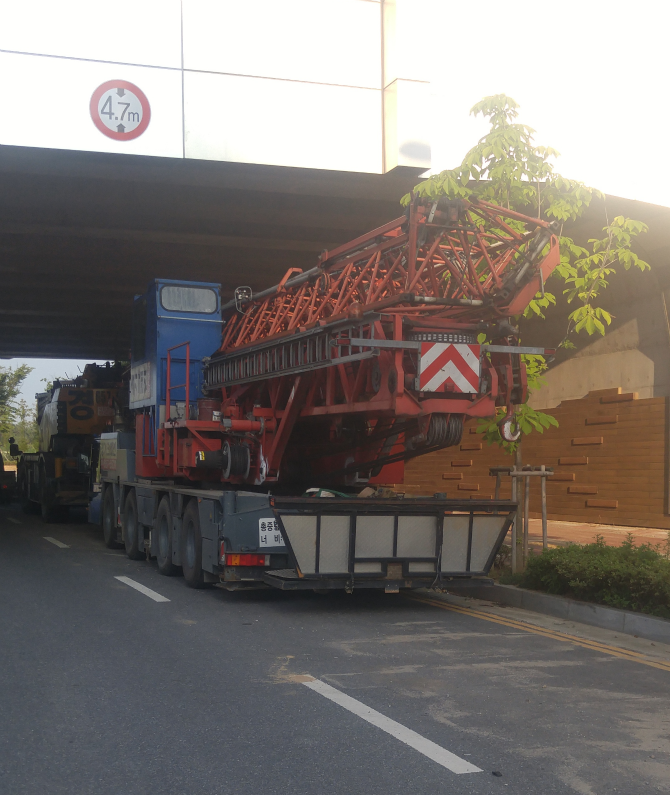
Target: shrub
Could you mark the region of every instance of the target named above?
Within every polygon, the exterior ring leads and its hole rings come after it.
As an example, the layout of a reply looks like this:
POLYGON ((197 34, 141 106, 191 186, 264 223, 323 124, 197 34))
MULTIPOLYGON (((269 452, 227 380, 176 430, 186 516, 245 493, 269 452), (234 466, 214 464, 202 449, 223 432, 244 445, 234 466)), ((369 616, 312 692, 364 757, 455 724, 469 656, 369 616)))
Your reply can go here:
POLYGON ((566 547, 546 550, 541 554, 530 558, 526 569, 518 583, 523 587, 563 595, 614 607, 633 610, 670 619, 670 539, 664 546, 645 544, 636 547, 633 536, 630 532, 621 547, 606 546, 602 536, 596 536, 595 543, 584 545, 572 544, 566 547))

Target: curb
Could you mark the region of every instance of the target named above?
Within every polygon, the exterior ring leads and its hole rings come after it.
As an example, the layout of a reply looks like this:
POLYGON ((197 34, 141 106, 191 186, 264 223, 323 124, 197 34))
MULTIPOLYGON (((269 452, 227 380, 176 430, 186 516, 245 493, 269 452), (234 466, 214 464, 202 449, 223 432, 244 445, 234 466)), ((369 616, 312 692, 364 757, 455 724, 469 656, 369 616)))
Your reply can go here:
POLYGON ((564 597, 523 589, 511 585, 463 583, 456 585, 449 585, 448 590, 451 594, 486 600, 513 607, 524 609, 605 629, 621 632, 649 640, 670 644, 670 620, 591 603, 582 602, 564 597))

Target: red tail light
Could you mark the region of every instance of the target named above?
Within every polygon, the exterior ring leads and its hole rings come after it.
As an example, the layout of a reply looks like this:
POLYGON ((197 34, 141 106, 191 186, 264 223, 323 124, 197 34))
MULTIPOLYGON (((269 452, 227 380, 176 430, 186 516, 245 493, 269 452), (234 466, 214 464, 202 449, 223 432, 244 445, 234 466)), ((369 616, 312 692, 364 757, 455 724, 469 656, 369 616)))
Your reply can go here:
POLYGON ((225 565, 232 566, 270 566, 270 555, 256 554, 241 554, 227 553, 225 556, 225 565))

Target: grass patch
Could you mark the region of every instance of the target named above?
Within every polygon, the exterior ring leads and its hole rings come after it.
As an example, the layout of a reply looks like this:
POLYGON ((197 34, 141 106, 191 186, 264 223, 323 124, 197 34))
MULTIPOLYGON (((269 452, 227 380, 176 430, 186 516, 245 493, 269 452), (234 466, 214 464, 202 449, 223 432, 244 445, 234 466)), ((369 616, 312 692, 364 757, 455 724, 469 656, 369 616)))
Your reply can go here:
POLYGON ((670 535, 665 545, 635 544, 633 534, 629 533, 621 547, 607 546, 602 536, 596 536, 595 543, 584 545, 571 544, 565 547, 546 550, 530 558, 524 573, 513 578, 514 583, 526 588, 639 612, 670 619, 670 535))

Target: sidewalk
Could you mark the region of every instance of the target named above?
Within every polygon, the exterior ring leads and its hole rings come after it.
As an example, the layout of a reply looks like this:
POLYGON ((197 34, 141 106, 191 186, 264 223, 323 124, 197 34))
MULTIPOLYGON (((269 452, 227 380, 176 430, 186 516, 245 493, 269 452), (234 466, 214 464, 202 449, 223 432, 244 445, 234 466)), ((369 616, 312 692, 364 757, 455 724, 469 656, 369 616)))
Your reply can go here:
MULTIPOLYGON (((607 545, 619 546, 625 539, 628 532, 634 535, 636 545, 647 543, 654 545, 659 544, 664 544, 668 536, 669 530, 648 528, 572 522, 553 520, 548 520, 548 540, 550 545, 562 546, 570 542, 581 544, 593 543, 597 534, 603 536, 607 545)), ((542 542, 542 524, 540 519, 530 519, 529 543, 534 547, 542 542)))

